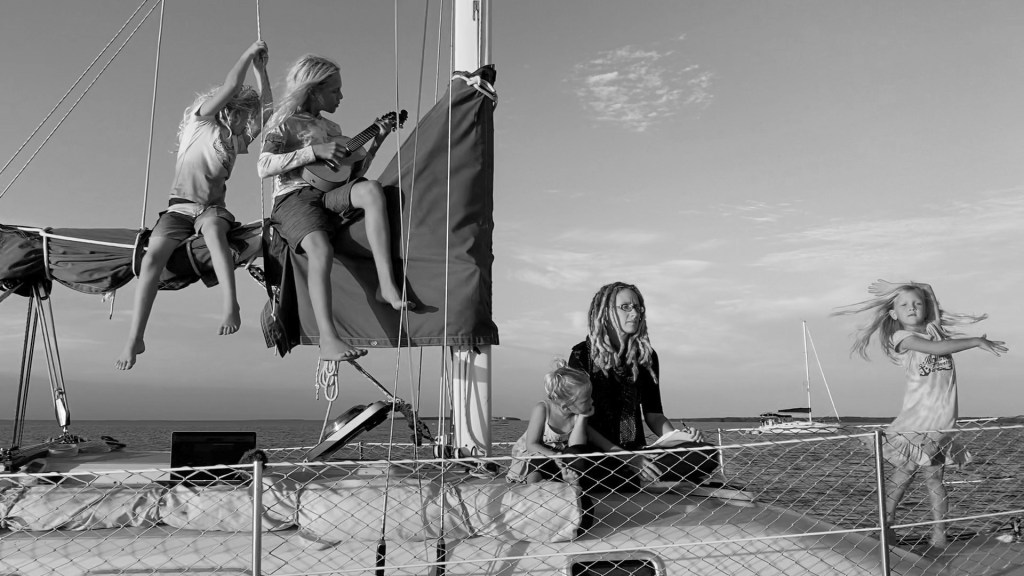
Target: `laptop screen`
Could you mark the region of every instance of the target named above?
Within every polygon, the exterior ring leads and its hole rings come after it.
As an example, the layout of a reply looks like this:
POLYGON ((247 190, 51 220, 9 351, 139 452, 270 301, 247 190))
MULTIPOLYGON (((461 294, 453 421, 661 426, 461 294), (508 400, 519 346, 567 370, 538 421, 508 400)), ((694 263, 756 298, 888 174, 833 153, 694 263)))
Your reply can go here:
MULTIPOLYGON (((256 432, 190 431, 174 431, 171 438, 171 467, 199 467, 238 464, 243 455, 256 447, 256 432)), ((222 470, 208 470, 192 472, 175 472, 171 474, 171 481, 197 484, 234 481, 243 477, 235 474, 235 470, 226 468, 222 470)))

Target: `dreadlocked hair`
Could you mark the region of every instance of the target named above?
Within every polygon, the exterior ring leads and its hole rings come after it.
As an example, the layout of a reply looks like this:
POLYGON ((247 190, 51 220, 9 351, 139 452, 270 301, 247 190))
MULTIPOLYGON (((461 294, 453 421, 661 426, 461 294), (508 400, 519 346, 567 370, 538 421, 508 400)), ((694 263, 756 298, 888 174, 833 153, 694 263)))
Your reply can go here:
POLYGON ((326 58, 312 54, 306 54, 301 57, 291 66, 286 75, 285 96, 280 99, 274 112, 267 124, 268 131, 278 126, 289 117, 305 108, 312 93, 321 83, 327 80, 334 74, 340 72, 340 67, 334 62, 326 58))
POLYGON ((560 359, 555 362, 555 369, 544 376, 544 388, 546 397, 563 405, 570 405, 583 396, 589 396, 593 388, 588 374, 580 370, 570 367, 565 360, 560 359))
POLYGON ((951 327, 976 323, 988 318, 987 314, 973 315, 949 312, 941 308, 937 300, 931 292, 916 284, 904 284, 890 293, 855 304, 839 308, 831 316, 853 315, 863 312, 868 312, 869 322, 857 328, 854 342, 851 348, 851 355, 856 353, 865 359, 869 359, 868 350, 871 338, 877 335, 878 343, 885 356, 894 362, 899 363, 899 357, 892 342, 892 337, 901 327, 900 322, 889 315, 889 311, 893 309, 896 298, 901 294, 909 291, 916 292, 926 304, 929 314, 929 322, 935 326, 944 337, 961 334, 951 327), (932 318, 935 310, 938 310, 938 318, 932 318))
POLYGON ((620 282, 615 282, 601 287, 591 301, 588 316, 588 334, 591 345, 591 361, 607 376, 608 371, 619 365, 619 359, 624 357, 623 363, 631 369, 634 379, 639 377, 640 367, 645 367, 657 384, 657 378, 652 365, 653 349, 650 343, 647 328, 646 316, 641 313, 637 331, 632 334, 626 334, 621 331, 614 315, 615 300, 618 293, 626 289, 632 290, 637 296, 640 306, 644 306, 643 296, 636 286, 620 282), (614 348, 612 333, 618 335, 619 349, 614 348))
MULTIPOLYGON (((248 85, 243 85, 225 106, 217 116, 217 120, 223 124, 228 124, 221 116, 222 113, 228 113, 238 111, 247 114, 250 119, 258 117, 257 113, 261 107, 261 97, 258 91, 248 85)), ((177 132, 178 145, 180 146, 182 136, 188 124, 202 105, 207 100, 220 90, 221 86, 217 85, 203 93, 198 94, 192 104, 185 110, 177 132)))

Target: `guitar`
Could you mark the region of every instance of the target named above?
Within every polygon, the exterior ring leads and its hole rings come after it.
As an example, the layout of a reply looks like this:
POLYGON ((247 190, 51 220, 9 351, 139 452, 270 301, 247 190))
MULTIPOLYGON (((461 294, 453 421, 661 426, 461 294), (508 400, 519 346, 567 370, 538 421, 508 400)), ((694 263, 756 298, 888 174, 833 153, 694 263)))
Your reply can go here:
POLYGON ((328 192, 346 184, 363 173, 363 161, 366 155, 362 147, 381 132, 391 132, 397 127, 403 126, 408 116, 406 110, 402 110, 398 115, 394 110, 376 119, 374 123, 361 132, 344 143, 344 147, 348 154, 339 161, 320 160, 303 166, 302 179, 311 186, 323 192, 328 192))

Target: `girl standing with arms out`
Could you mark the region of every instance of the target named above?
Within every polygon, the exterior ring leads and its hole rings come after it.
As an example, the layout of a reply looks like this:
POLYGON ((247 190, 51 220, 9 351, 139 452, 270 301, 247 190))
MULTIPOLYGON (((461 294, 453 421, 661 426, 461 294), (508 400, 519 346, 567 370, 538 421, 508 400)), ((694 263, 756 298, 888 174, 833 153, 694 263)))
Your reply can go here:
MULTIPOLYGON (((391 256, 390 233, 383 190, 379 182, 358 178, 325 194, 310 186, 301 178, 303 166, 318 160, 340 162, 348 153, 343 145, 346 140, 337 124, 322 117, 321 112, 334 113, 342 99, 342 82, 338 65, 323 57, 307 54, 294 63, 286 75, 286 92, 268 123, 264 146, 258 164, 260 177, 274 176, 274 202, 270 222, 286 242, 298 253, 306 253, 309 263, 308 291, 319 334, 320 361, 352 361, 366 354, 366 350, 354 348, 341 340, 334 323, 332 310, 331 273, 334 257, 331 237, 338 228, 355 220, 361 210, 365 215, 366 229, 380 284, 380 298, 397 310, 412 306, 402 299, 402 294, 394 280, 391 256)), ((362 165, 364 174, 387 133, 382 130, 370 145, 362 165)))
POLYGON ((929 284, 910 282, 895 283, 879 280, 869 286, 873 299, 840 310, 834 315, 846 315, 867 312, 871 322, 858 330, 852 349, 866 359, 869 342, 875 334, 887 358, 905 367, 906 388, 901 412, 887 429, 883 455, 894 467, 888 479, 886 509, 889 522, 894 522, 895 511, 910 482, 919 470, 923 472, 935 522, 932 526, 931 546, 942 548, 947 545, 944 520, 948 507, 947 495, 942 480, 944 464, 964 464, 970 459, 966 449, 955 441, 952 431, 958 415, 957 379, 952 355, 975 347, 998 356, 1008 350, 1002 341, 989 341, 985 336, 954 338, 947 327, 978 322, 988 317, 949 313, 941 308, 929 284))
POLYGON ((513 460, 507 475, 508 481, 534 483, 544 480, 561 478, 568 482, 575 480, 576 476, 565 459, 549 457, 562 454, 568 446, 587 444, 586 418, 594 412, 591 395, 592 385, 586 373, 570 367, 563 361, 558 361, 554 370, 545 376, 545 399, 534 407, 526 432, 517 440, 512 449, 513 460))
POLYGON ((219 335, 233 334, 239 329, 241 321, 234 280, 234 261, 227 240, 227 233, 235 222, 234 217, 225 207, 226 183, 231 174, 237 154, 244 153, 259 131, 262 120, 260 113, 264 103, 271 104, 272 98, 266 72, 267 44, 258 40, 246 50, 229 72, 223 85, 201 94, 185 112, 178 133, 179 140, 175 175, 168 208, 160 217, 152 232, 142 261, 134 303, 134 312, 127 343, 115 363, 116 369, 127 370, 134 366, 137 355, 145 352, 144 335, 159 286, 159 279, 174 250, 197 231, 203 235, 208 245, 214 270, 223 292, 223 319, 219 328, 219 335), (243 84, 247 67, 251 64, 256 78, 257 90, 243 84))

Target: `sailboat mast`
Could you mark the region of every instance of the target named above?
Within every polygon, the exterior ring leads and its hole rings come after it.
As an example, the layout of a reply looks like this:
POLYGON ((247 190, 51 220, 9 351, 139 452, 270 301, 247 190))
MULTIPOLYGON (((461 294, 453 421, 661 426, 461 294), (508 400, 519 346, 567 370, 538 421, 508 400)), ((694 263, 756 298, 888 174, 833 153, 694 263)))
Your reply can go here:
MULTIPOLYGON (((470 454, 491 455, 491 353, 489 345, 452 347, 454 371, 453 380, 453 409, 454 447, 466 450, 470 454)), ((490 61, 490 0, 453 0, 453 47, 452 60, 455 71, 473 72, 490 61)))
POLYGON ((807 395, 808 421, 812 422, 811 405, 811 398, 809 380, 809 361, 807 343, 807 332, 806 321, 802 321, 802 334, 805 365, 805 380, 804 382, 807 395))

